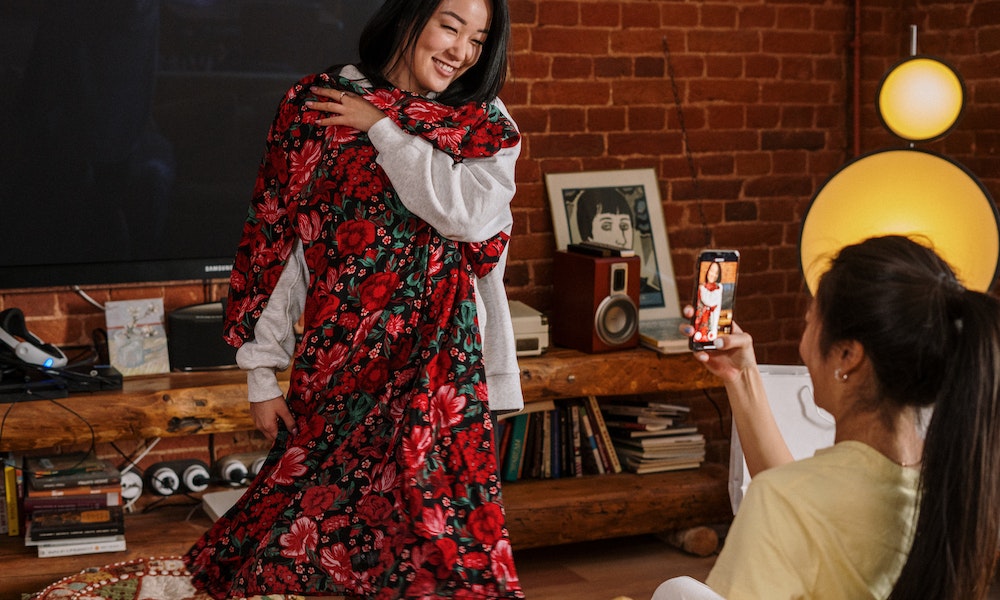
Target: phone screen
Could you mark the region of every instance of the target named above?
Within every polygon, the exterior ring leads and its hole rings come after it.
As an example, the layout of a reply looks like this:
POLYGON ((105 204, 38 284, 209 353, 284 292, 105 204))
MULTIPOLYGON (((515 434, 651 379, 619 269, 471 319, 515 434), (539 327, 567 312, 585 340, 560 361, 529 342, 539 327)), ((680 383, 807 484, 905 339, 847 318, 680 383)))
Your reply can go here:
POLYGON ((688 346, 693 350, 715 350, 715 341, 720 334, 726 334, 732 331, 734 304, 739 262, 739 252, 734 250, 706 250, 700 253, 697 264, 696 281, 693 305, 695 309, 691 322, 693 330, 688 346))

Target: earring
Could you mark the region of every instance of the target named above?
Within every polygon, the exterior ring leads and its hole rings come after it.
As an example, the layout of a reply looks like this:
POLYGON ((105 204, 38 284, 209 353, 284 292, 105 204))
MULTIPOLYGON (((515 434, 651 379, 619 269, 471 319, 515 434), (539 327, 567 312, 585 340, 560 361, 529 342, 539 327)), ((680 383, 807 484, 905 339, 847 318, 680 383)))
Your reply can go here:
POLYGON ((837 368, 834 373, 835 378, 846 382, 848 379, 848 373, 842 373, 841 369, 837 368))

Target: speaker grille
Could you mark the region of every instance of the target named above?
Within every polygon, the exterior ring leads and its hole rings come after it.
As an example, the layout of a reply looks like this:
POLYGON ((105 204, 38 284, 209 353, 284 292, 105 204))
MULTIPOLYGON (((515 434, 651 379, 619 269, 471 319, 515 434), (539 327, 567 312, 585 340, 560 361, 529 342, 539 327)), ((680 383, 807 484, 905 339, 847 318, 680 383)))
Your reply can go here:
POLYGON ((638 310, 631 297, 625 294, 614 294, 604 298, 595 312, 595 329, 598 336, 604 343, 610 346, 617 346, 629 342, 635 333, 638 326, 638 310))

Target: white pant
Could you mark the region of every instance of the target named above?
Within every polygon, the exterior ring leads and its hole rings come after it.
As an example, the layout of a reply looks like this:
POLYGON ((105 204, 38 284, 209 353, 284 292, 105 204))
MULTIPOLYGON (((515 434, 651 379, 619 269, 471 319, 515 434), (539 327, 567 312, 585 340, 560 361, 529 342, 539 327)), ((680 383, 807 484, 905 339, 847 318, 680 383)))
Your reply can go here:
POLYGON ((722 596, 716 593, 706 585, 690 577, 683 576, 670 579, 660 584, 654 593, 651 600, 725 600, 722 596))

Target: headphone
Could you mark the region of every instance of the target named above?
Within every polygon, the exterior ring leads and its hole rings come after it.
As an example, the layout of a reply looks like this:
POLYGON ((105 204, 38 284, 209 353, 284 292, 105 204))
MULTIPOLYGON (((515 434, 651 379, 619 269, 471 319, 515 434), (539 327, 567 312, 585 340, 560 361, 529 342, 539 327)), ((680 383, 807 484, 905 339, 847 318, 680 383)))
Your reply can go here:
POLYGON ((23 312, 17 308, 11 308, 0 312, 0 342, 10 348, 18 359, 26 363, 47 368, 57 368, 65 366, 68 360, 64 353, 54 345, 45 343, 35 336, 27 329, 23 312))

